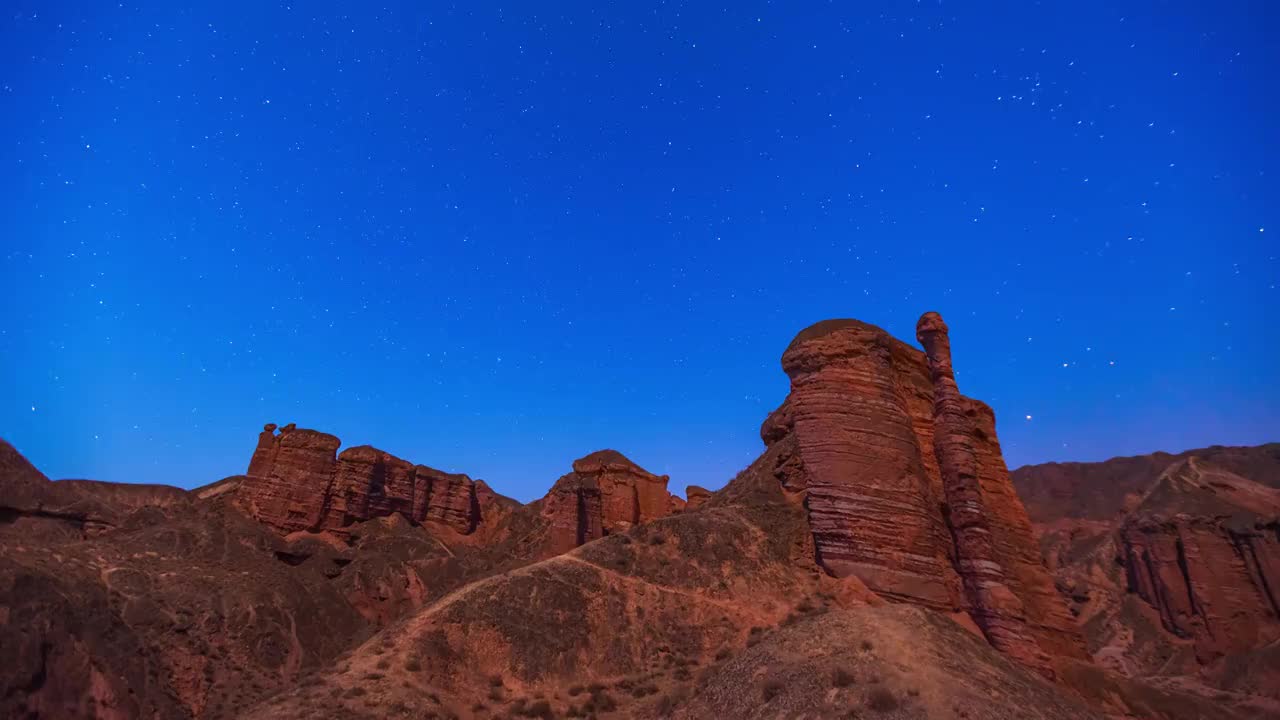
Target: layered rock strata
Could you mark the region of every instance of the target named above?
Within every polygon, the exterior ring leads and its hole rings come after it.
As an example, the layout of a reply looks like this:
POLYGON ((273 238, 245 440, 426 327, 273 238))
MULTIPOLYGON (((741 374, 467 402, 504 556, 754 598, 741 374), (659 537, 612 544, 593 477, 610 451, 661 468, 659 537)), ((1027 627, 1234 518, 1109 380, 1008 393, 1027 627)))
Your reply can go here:
POLYGON ((685 509, 690 511, 695 510, 702 506, 712 495, 711 491, 699 486, 693 485, 689 485, 686 489, 686 502, 685 509))
POLYGON ((1189 457, 1169 468, 1146 494, 1138 507, 1117 527, 1116 536, 1128 589, 1157 611, 1164 628, 1178 637, 1193 640, 1198 662, 1206 664, 1226 654, 1242 653, 1280 638, 1280 493, 1189 457))
POLYGON ((615 450, 601 450, 574 461, 572 472, 561 477, 553 486, 543 501, 542 515, 549 521, 548 553, 557 554, 607 535, 623 532, 636 525, 678 512, 684 508, 684 502, 667 491, 669 476, 651 474, 615 450))
POLYGON ((416 465, 368 445, 349 448, 337 455, 341 442, 333 435, 286 425, 277 434, 275 424, 267 424, 261 434, 245 478, 237 492, 236 502, 258 519, 281 532, 337 530, 365 520, 399 514, 415 522, 437 524, 462 534, 472 534, 491 512, 499 507, 498 496, 481 481, 473 481, 468 475, 447 473, 424 465, 416 465))
POLYGON ((955 548, 955 562, 966 592, 970 614, 994 647, 1042 670, 1049 670, 1048 656, 1028 631, 1023 601, 1010 589, 1005 568, 996 549, 987 505, 980 482, 977 452, 974 446, 978 431, 971 419, 973 412, 959 392, 952 366, 948 327, 937 313, 926 313, 917 324, 917 338, 925 348, 934 388, 934 450, 942 480, 945 500, 945 519, 951 531, 955 548))
POLYGON ((916 381, 929 382, 920 353, 875 327, 853 320, 822 322, 801 332, 784 353, 781 364, 791 379, 791 392, 784 405, 767 420, 761 435, 778 442, 790 426, 804 470, 803 487, 818 560, 828 572, 838 577, 855 575, 880 595, 948 610, 962 605, 959 579, 951 565, 951 543, 939 511, 941 499, 927 471, 907 394, 916 381))
POLYGON ((932 346, 934 359, 873 326, 854 320, 828 320, 801 331, 783 355, 782 366, 792 380, 790 396, 764 423, 760 433, 767 446, 784 448, 776 475, 786 489, 803 497, 813 537, 815 558, 828 573, 838 577, 855 576, 881 596, 950 612, 967 611, 995 647, 1047 674, 1049 654, 1084 657, 1082 637, 1040 560, 1029 520, 1014 491, 995 436, 994 416, 985 405, 960 395, 951 370, 949 346, 942 319, 932 314, 922 317, 921 340, 932 346))

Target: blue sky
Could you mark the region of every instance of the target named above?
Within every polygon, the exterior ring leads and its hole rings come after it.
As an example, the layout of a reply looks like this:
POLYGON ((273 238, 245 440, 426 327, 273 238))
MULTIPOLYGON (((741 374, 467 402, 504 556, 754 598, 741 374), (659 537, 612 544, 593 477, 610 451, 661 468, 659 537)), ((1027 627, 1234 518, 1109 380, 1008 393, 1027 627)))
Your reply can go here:
POLYGON ((326 4, 16 3, 0 22, 0 379, 0 432, 49 475, 196 486, 243 470, 263 422, 299 423, 430 465, 471 474, 522 500, 537 497, 582 454, 610 446, 683 485, 720 486, 759 454, 758 424, 788 391, 778 357, 796 331, 824 317, 858 317, 910 341, 917 316, 937 309, 951 325, 961 390, 994 405, 1009 465, 1278 440, 1280 392, 1275 381, 1277 98, 1264 87, 1279 62, 1277 11, 1266 3, 1024 3, 640 4, 326 4))

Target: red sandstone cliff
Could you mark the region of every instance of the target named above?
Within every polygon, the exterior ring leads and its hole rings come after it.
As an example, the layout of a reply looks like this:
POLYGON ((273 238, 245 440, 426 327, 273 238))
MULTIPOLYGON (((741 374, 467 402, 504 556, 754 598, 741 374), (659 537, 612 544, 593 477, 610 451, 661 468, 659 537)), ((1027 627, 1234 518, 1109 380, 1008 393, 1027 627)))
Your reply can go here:
POLYGON ((636 525, 669 515, 683 508, 683 502, 667 491, 668 477, 655 475, 646 471, 615 450, 601 450, 574 461, 572 472, 560 478, 542 501, 541 515, 549 524, 546 553, 557 554, 607 535, 623 532, 636 525))
POLYGON ((1205 664, 1227 654, 1244 652, 1280 638, 1280 493, 1189 457, 1167 469, 1117 531, 1128 589, 1156 610, 1166 631, 1193 640, 1198 660, 1205 664))
POLYGON ((689 485, 686 489, 686 502, 685 509, 690 511, 695 510, 702 506, 712 495, 711 491, 699 486, 693 485, 689 485))
POLYGON ((961 396, 955 386, 945 325, 931 313, 922 318, 921 337, 932 350, 933 359, 875 327, 853 320, 823 321, 799 333, 785 352, 781 363, 793 382, 787 401, 766 420, 760 432, 767 445, 783 447, 776 476, 786 489, 803 495, 819 564, 836 577, 855 576, 881 596, 947 611, 966 611, 998 649, 1048 674, 1051 655, 1084 657, 1083 640, 1041 561, 1029 520, 1014 490, 995 435, 993 414, 985 405, 961 396))
POLYGON ((464 474, 453 474, 409 462, 367 445, 349 448, 336 455, 341 442, 333 435, 286 425, 277 435, 275 424, 265 425, 246 475, 236 493, 235 503, 263 522, 284 533, 299 531, 338 531, 354 523, 398 513, 415 522, 435 524, 464 535, 474 533, 482 522, 492 521, 515 502, 497 495, 482 481, 474 481, 464 474))

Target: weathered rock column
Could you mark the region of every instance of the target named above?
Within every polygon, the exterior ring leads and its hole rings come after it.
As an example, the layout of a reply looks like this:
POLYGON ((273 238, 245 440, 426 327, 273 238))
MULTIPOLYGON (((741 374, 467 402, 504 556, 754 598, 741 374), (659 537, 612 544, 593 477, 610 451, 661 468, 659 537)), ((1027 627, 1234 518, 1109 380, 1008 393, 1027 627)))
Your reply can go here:
POLYGON ((946 613, 956 609, 962 590, 947 555, 945 529, 922 459, 922 452, 903 390, 904 371, 919 353, 876 327, 853 320, 832 320, 816 324, 799 333, 782 356, 782 367, 791 379, 791 392, 786 403, 762 431, 767 441, 785 434, 785 428, 793 423, 798 455, 807 476, 805 504, 819 564, 834 577, 855 576, 875 592, 891 600, 914 602, 946 613))
POLYGON ((269 475, 274 464, 278 443, 276 433, 277 425, 273 423, 267 423, 260 434, 258 444, 253 454, 246 474, 253 476, 265 476, 269 475))
POLYGON ((1010 589, 995 548, 979 482, 977 455, 973 443, 973 427, 965 413, 965 404, 955 381, 947 326, 939 314, 930 311, 922 316, 917 325, 917 339, 925 349, 934 389, 934 449, 943 482, 948 522, 954 538, 958 570, 971 606, 970 613, 991 644, 999 650, 1052 677, 1049 659, 1029 630, 1022 601, 1010 589))

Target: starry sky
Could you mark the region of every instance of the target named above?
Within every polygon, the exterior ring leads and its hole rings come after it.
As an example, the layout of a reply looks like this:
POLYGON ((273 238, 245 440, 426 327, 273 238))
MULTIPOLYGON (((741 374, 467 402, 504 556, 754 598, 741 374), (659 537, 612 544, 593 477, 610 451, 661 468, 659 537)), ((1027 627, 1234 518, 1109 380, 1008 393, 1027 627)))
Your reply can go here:
POLYGON ((578 456, 610 446, 673 481, 719 487, 759 454, 758 425, 788 392, 778 357, 797 330, 826 317, 858 317, 913 343, 917 316, 936 309, 950 322, 961 391, 993 404, 1009 465, 1280 440, 1280 384, 1276 384, 1280 93, 1265 90, 1280 64, 1280 9, 1267 2, 466 3, 172 2, 6 2, 0 35, 0 432, 50 476, 197 486, 244 470, 263 422, 297 423, 447 470, 466 472, 523 501, 539 496, 578 456))

